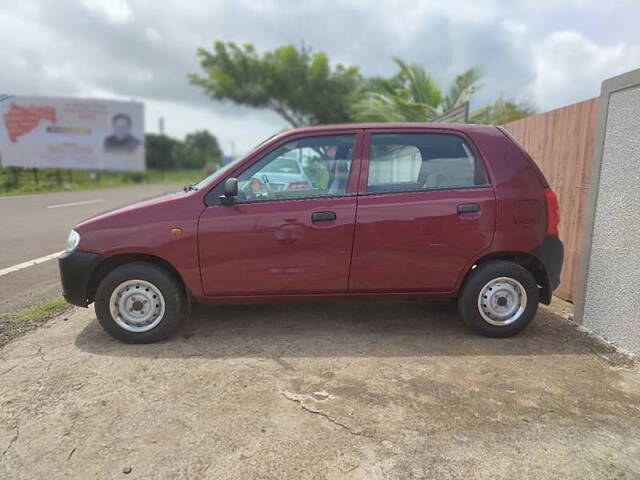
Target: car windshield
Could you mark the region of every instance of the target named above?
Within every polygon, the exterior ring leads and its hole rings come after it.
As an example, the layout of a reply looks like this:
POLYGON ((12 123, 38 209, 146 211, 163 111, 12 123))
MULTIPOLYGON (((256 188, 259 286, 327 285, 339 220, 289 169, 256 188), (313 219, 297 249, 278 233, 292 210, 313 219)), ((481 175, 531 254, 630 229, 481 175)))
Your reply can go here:
POLYGON ((262 173, 270 173, 293 174, 297 174, 301 173, 300 167, 296 159, 288 158, 281 158, 276 159, 268 164, 262 171, 262 173))
POLYGON ((194 185, 195 189, 199 189, 219 177, 222 176, 234 166, 242 158, 238 157, 240 158, 235 159, 217 170, 209 175, 199 182, 194 185))

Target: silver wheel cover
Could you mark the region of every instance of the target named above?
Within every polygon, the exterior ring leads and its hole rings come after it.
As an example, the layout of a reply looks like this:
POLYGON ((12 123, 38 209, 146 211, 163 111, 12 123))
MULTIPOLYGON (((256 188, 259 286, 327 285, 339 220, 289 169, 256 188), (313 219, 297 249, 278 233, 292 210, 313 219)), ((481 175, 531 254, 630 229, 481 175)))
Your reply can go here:
POLYGON ((109 305, 111 316, 118 326, 130 332, 141 333, 149 331, 156 327, 163 319, 165 312, 165 300, 160 290, 153 284, 144 280, 134 279, 123 282, 114 289, 111 295, 109 305))
POLYGON ((494 326, 506 326, 514 323, 522 316, 527 305, 527 295, 525 289, 519 281, 509 277, 498 277, 488 282, 480 291, 478 298, 478 308, 481 315, 486 322, 494 326))

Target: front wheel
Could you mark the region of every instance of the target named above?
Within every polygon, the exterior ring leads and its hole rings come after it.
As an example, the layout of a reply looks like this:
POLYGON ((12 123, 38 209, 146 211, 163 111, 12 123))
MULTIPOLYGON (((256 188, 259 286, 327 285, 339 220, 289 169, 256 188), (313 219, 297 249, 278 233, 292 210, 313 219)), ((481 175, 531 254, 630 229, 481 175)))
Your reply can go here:
POLYGON ((520 265, 509 261, 491 261, 477 266, 469 275, 462 288, 458 300, 459 311, 467 326, 476 332, 486 336, 495 337, 506 337, 514 335, 527 327, 537 312, 539 300, 538 286, 530 272, 520 265))
POLYGON ((108 273, 98 286, 95 299, 95 309, 97 318, 104 329, 113 337, 127 343, 151 343, 168 337, 177 327, 185 316, 185 294, 180 284, 165 270, 151 263, 135 262, 121 266, 108 273))

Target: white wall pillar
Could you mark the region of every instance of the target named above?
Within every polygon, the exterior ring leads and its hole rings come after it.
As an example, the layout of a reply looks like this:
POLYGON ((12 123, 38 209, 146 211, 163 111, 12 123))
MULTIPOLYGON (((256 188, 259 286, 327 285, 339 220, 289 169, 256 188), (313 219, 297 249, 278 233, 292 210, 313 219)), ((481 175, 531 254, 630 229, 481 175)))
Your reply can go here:
POLYGON ((580 275, 576 298, 575 319, 585 327, 628 352, 640 355, 640 69, 603 81, 599 107, 599 122, 595 141, 590 192, 580 275))

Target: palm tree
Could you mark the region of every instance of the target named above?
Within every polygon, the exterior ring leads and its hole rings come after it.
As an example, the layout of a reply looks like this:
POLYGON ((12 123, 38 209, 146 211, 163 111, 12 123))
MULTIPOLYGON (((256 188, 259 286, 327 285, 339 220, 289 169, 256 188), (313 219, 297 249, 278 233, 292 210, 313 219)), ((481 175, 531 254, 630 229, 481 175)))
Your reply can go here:
MULTIPOLYGON (((394 62, 398 65, 399 70, 392 78, 372 78, 364 89, 360 99, 353 106, 352 116, 358 121, 387 122, 399 121, 416 122, 428 122, 451 110, 469 101, 481 86, 479 82, 483 76, 480 68, 473 67, 456 76, 445 95, 437 83, 422 66, 407 63, 398 58, 393 58, 394 62)), ((496 119, 509 118, 520 115, 519 119, 536 111, 531 106, 510 101, 505 101, 502 96, 494 103, 473 112, 470 119, 471 123, 495 123, 496 119)))
POLYGON ((400 71, 390 78, 377 78, 371 79, 365 89, 361 99, 353 105, 353 116, 360 121, 380 121, 384 122, 395 121, 424 122, 432 120, 447 111, 460 105, 469 100, 479 87, 478 82, 482 75, 480 70, 474 67, 459 75, 455 79, 446 96, 435 81, 422 66, 407 63, 398 58, 393 58, 394 62, 398 65, 400 71))

